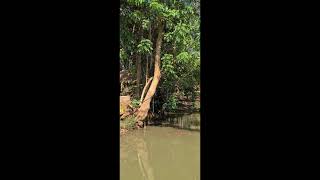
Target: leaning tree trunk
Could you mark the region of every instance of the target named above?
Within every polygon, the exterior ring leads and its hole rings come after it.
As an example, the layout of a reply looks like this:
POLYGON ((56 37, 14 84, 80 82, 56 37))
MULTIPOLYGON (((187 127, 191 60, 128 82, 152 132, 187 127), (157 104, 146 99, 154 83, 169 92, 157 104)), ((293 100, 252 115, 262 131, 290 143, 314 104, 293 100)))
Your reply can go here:
POLYGON ((162 23, 160 23, 158 27, 158 34, 156 42, 155 56, 154 73, 153 79, 149 89, 140 107, 137 112, 136 120, 139 121, 143 121, 147 117, 149 109, 150 109, 150 103, 155 93, 161 76, 160 67, 160 62, 161 48, 163 36, 163 32, 164 24, 162 23))

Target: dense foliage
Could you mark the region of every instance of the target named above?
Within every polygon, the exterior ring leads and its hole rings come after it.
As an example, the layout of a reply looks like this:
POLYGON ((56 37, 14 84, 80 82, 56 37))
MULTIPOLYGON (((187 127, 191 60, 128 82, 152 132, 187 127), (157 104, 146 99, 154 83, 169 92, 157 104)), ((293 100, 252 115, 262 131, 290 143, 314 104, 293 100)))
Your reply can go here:
POLYGON ((130 94, 136 99, 134 102, 138 103, 142 90, 148 78, 152 77, 154 66, 154 59, 157 36, 157 32, 160 22, 164 24, 164 31, 163 42, 161 46, 161 79, 157 89, 155 97, 159 109, 166 110, 173 110, 177 108, 179 99, 186 96, 191 98, 195 97, 195 92, 199 91, 200 81, 200 8, 199 0, 121 0, 120 15, 120 58, 121 70, 126 70, 133 76, 132 83, 128 85, 130 90, 124 92, 130 94), (135 83, 141 79, 141 83, 135 83), (134 93, 137 88, 138 93, 134 93))

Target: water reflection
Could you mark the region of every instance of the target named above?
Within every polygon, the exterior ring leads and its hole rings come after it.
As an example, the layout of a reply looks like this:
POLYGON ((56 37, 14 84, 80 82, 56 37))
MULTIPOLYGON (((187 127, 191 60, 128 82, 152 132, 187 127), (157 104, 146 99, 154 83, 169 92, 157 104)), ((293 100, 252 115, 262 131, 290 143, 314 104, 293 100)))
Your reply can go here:
POLYGON ((138 162, 139 166, 139 171, 144 180, 154 180, 154 176, 153 169, 151 165, 150 160, 149 149, 145 140, 145 131, 147 130, 143 130, 143 136, 136 136, 128 135, 126 138, 127 144, 123 143, 121 144, 122 146, 120 149, 120 160, 122 160, 126 164, 129 154, 130 156, 135 155, 136 157, 136 161, 138 162))
POLYGON ((195 121, 200 122, 200 117, 196 115, 195 116, 173 117, 169 118, 162 122, 166 123, 172 127, 150 126, 147 129, 130 132, 120 138, 120 180, 190 180, 200 179, 200 135, 198 131, 183 130, 182 128, 189 129, 193 129, 196 125, 195 121))
POLYGON ((143 175, 146 180, 154 180, 154 176, 152 167, 150 163, 149 152, 149 150, 147 146, 145 140, 144 142, 144 138, 138 138, 136 139, 137 145, 137 154, 139 162, 140 168, 141 171, 143 175))

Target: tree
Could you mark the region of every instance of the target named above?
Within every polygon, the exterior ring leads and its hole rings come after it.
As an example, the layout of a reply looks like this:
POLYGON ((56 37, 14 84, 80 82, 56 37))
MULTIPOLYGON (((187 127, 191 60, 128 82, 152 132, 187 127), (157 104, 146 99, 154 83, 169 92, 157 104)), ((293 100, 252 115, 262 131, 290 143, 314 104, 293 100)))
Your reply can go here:
POLYGON ((136 89, 135 98, 140 99, 141 104, 136 114, 136 119, 141 122, 146 118, 150 109, 150 104, 157 91, 161 94, 166 94, 160 98, 164 99, 163 108, 169 110, 175 108, 174 104, 179 94, 192 94, 199 85, 200 79, 200 30, 199 32, 200 20, 199 1, 193 0, 121 0, 120 15, 120 58, 123 68, 129 71, 136 76, 136 89), (146 77, 142 94, 141 89, 142 77, 146 77))

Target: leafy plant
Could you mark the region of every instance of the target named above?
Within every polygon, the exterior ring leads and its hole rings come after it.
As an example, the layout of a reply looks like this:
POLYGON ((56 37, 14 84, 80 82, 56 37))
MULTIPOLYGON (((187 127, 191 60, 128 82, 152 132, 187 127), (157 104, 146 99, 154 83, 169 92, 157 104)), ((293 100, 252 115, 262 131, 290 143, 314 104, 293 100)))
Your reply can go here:
POLYGON ((141 40, 137 47, 137 52, 144 54, 150 54, 153 49, 152 46, 152 42, 148 39, 145 39, 141 40))
POLYGON ((138 108, 140 105, 140 101, 136 99, 133 99, 131 103, 131 104, 134 108, 138 108))
POLYGON ((174 96, 170 96, 166 103, 163 104, 163 109, 167 111, 175 111, 177 109, 177 105, 178 101, 176 96, 172 95, 174 96))

